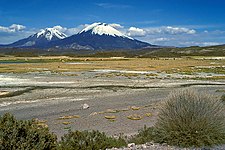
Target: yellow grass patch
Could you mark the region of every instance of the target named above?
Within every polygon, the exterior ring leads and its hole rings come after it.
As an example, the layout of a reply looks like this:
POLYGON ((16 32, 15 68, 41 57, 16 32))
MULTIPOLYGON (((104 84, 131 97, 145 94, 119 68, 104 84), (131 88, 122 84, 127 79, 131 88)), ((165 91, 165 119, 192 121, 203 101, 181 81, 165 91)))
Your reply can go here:
POLYGON ((37 118, 36 117, 34 124, 35 124, 39 127, 43 128, 47 128, 49 126, 45 123, 47 123, 47 120, 40 120, 37 118))
POLYGON ((66 125, 71 124, 71 122, 62 122, 62 124, 66 125))
POLYGON ((127 116, 128 119, 133 120, 141 120, 143 117, 140 115, 135 114, 127 116))
POLYGON ((131 106, 131 109, 134 110, 139 110, 141 108, 136 106, 131 106))
POLYGON ((76 118, 80 118, 80 116, 78 115, 72 115, 70 116, 62 116, 58 118, 58 120, 71 119, 76 118))
POLYGON ((11 92, 5 91, 0 91, 0 96, 3 96, 9 94, 11 92))
POLYGON ((146 113, 145 116, 150 117, 152 116, 152 113, 146 113))
POLYGON ((108 109, 107 108, 106 113, 116 113, 120 111, 112 109, 108 109))
POLYGON ((44 128, 48 128, 48 125, 43 123, 38 123, 37 126, 40 127, 44 128))
MULTIPOLYGON (((128 58, 124 59, 106 58, 75 58, 63 56, 57 57, 28 57, 30 58, 22 57, 4 57, 0 58, 0 61, 13 61, 22 60, 29 63, 10 64, 0 64, 0 72, 9 73, 9 72, 20 73, 41 71, 34 68, 45 68, 43 71, 46 71, 62 73, 68 70, 71 72, 82 71, 87 71, 99 69, 125 70, 142 71, 158 71, 175 72, 173 71, 179 72, 192 71, 190 66, 211 66, 210 62, 215 61, 221 65, 225 64, 225 60, 200 60, 183 58, 174 60, 172 59, 166 60, 160 59, 156 60, 149 58, 128 58), (74 64, 76 65, 65 63, 66 62, 85 62, 88 61, 88 64, 83 63, 79 64, 74 64), (38 60, 38 63, 30 63, 28 62, 32 60, 38 60)), ((129 77, 132 76, 136 76, 139 74, 125 74, 127 73, 121 75, 129 77)), ((156 76, 156 74, 150 74, 150 76, 156 76)))
POLYGON ((105 116, 106 119, 116 119, 116 116, 105 116))

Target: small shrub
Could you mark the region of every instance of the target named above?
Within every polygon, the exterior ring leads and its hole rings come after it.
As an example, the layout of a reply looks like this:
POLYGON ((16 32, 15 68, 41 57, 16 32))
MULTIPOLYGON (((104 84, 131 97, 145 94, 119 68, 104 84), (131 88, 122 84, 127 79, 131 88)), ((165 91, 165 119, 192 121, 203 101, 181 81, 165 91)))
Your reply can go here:
POLYGON ((14 116, 8 113, 7 113, 1 117, 0 118, 0 149, 3 150, 16 150, 20 149, 21 150, 26 149, 30 149, 47 150, 56 149, 56 136, 50 133, 49 132, 48 128, 40 126, 35 120, 31 120, 27 121, 16 120, 14 116))
POLYGON ((221 97, 221 101, 225 102, 225 95, 224 93, 221 97))
POLYGON ((218 99, 216 99, 211 96, 204 93, 197 93, 190 89, 180 90, 181 91, 172 92, 169 96, 167 101, 164 107, 163 106, 159 114, 159 118, 155 126, 158 136, 154 140, 160 143, 166 143, 171 145, 175 145, 183 147, 208 147, 220 144, 225 143, 225 119, 223 110, 223 103, 218 99))
POLYGON ((86 131, 73 131, 75 132, 69 131, 69 133, 64 135, 60 141, 58 149, 61 150, 71 150, 69 149, 78 150, 98 150, 102 149, 103 150, 107 148, 117 147, 121 147, 126 145, 126 144, 125 140, 120 137, 118 139, 111 137, 107 137, 105 134, 98 131, 90 131, 92 132, 86 131))
POLYGON ((139 131, 137 135, 132 136, 130 140, 129 139, 129 143, 142 144, 146 144, 144 143, 149 142, 155 140, 156 135, 157 137, 155 130, 155 129, 156 128, 152 127, 147 128, 145 125, 144 128, 140 130, 139 131))

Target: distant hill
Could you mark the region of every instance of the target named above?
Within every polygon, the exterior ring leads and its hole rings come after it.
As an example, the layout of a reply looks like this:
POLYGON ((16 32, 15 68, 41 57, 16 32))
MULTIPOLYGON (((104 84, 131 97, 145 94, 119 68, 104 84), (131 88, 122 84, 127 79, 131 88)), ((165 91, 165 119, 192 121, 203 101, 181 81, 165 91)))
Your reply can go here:
POLYGON ((64 55, 78 57, 138 57, 142 58, 161 57, 171 57, 192 56, 224 56, 225 58, 225 45, 217 45, 219 46, 198 47, 196 46, 192 47, 178 48, 174 47, 154 48, 149 48, 134 50, 119 49, 117 50, 109 50, 105 51, 99 50, 92 50, 82 49, 78 50, 70 49, 54 49, 56 48, 48 49, 26 48, 0 48, 0 55, 6 55, 23 56, 27 57, 31 56, 50 55, 64 55))
POLYGON ((154 56, 165 57, 171 57, 188 56, 225 56, 225 45, 219 45, 215 46, 211 46, 203 47, 195 46, 180 48, 173 47, 167 48, 162 48, 153 50, 151 49, 146 49, 142 50, 142 54, 139 55, 139 57, 150 57, 154 56))

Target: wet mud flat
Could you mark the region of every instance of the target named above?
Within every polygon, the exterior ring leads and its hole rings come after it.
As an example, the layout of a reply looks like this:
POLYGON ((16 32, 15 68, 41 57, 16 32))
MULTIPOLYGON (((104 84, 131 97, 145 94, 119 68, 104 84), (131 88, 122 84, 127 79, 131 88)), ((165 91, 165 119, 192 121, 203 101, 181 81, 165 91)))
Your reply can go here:
POLYGON ((93 72, 83 72, 76 76, 66 76, 55 74, 1 74, 0 83, 0 115, 9 112, 13 114, 19 119, 29 119, 36 118, 45 122, 49 127, 51 131, 55 133, 60 137, 70 129, 75 130, 98 130, 103 131, 110 135, 117 135, 121 133, 128 134, 134 134, 145 125, 150 126, 154 125, 159 110, 165 99, 170 92, 177 89, 190 87, 203 92, 210 93, 219 98, 223 94, 225 93, 225 82, 221 80, 214 81, 202 80, 165 79, 151 79, 132 77, 127 78, 123 77, 104 77, 106 76, 95 78, 96 74, 93 75, 93 72), (81 108, 84 104, 88 104, 89 108, 85 109, 81 108))

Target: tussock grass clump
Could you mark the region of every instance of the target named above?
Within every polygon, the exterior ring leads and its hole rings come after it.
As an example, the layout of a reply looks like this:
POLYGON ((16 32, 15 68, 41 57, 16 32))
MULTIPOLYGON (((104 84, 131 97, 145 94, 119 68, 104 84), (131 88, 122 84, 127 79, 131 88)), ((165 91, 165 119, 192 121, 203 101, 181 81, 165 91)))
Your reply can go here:
POLYGON ((116 116, 105 116, 106 119, 116 119, 116 116))
POLYGON ((127 116, 128 119, 133 120, 140 120, 144 118, 142 116, 137 114, 135 114, 127 116))
POLYGON ((21 149, 21 150, 25 149, 46 150, 56 149, 57 143, 55 134, 49 133, 49 129, 46 127, 40 126, 36 120, 30 120, 26 121, 18 120, 12 115, 8 113, 4 114, 6 115, 0 116, 0 149, 3 150, 17 150, 21 149))
POLYGON ((73 115, 71 116, 62 116, 57 119, 60 120, 71 119, 76 118, 80 118, 80 116, 78 115, 73 115))
POLYGON ((155 126, 156 131, 158 136, 154 140, 160 143, 166 143, 171 145, 175 145, 183 147, 209 147, 220 144, 225 143, 225 127, 224 106, 221 100, 215 98, 205 93, 199 93, 194 91, 190 89, 185 89, 183 90, 175 91, 170 94, 165 104, 162 108, 159 114, 159 118, 155 126))
POLYGON ((62 138, 62 140, 60 141, 58 149, 61 150, 71 150, 69 149, 78 150, 98 150, 102 149, 103 150, 107 148, 118 147, 126 146, 126 143, 124 139, 120 137, 118 139, 111 137, 106 136, 105 133, 102 133, 98 131, 73 131, 75 132, 69 131, 69 133, 64 135, 62 138))

